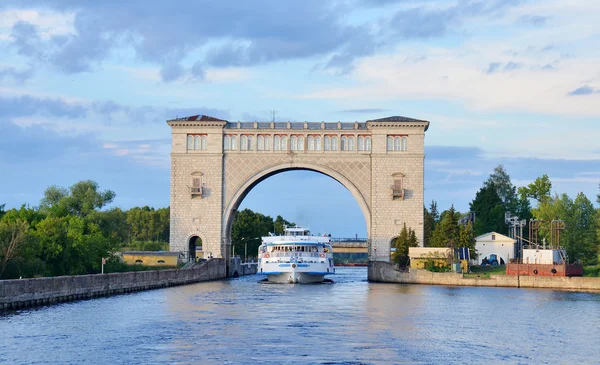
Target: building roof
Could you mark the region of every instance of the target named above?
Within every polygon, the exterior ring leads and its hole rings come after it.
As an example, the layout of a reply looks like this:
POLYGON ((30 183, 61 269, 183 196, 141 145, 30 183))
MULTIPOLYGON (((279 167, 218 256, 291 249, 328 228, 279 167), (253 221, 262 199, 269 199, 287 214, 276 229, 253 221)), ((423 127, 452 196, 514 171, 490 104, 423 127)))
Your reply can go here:
POLYGON ((126 255, 147 256, 179 256, 179 252, 161 251, 125 251, 121 254, 126 255))
POLYGON ((497 236, 496 241, 511 241, 516 242, 515 240, 505 235, 497 233, 498 232, 489 232, 476 237, 475 238, 476 241, 487 236, 491 236, 492 234, 497 236))
MULTIPOLYGON (((308 125, 308 129, 322 129, 321 122, 233 122, 206 115, 195 115, 186 117, 178 117, 167 122, 227 122, 226 128, 247 129, 247 128, 256 129, 260 129, 265 128, 272 129, 271 123, 274 123, 274 129, 306 129, 304 125, 308 125)), ((394 127, 401 123, 407 126, 418 126, 423 127, 426 132, 429 126, 429 121, 422 120, 400 116, 390 116, 390 117, 368 120, 365 122, 352 122, 348 123, 332 122, 325 123, 325 124, 335 126, 341 123, 341 129, 367 129, 367 124, 373 124, 376 126, 381 126, 394 127)), ((328 127, 323 129, 340 129, 328 127)))
POLYGON ((180 121, 227 121, 221 119, 210 116, 204 115, 193 115, 193 116, 177 118, 173 120, 180 121))

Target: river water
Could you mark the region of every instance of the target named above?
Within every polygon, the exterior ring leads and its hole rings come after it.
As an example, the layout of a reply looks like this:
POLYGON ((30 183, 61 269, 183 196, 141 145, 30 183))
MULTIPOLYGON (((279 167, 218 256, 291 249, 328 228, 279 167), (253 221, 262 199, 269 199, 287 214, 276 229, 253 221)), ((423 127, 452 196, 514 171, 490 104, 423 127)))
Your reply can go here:
POLYGON ((562 364, 595 364, 600 362, 600 294, 511 288, 454 287, 367 283, 366 268, 338 268, 334 284, 298 285, 258 283, 261 276, 251 276, 61 304, 0 314, 0 363, 15 364, 145 364, 168 363, 191 364, 233 364, 256 363, 287 364, 449 364, 453 363, 562 364))

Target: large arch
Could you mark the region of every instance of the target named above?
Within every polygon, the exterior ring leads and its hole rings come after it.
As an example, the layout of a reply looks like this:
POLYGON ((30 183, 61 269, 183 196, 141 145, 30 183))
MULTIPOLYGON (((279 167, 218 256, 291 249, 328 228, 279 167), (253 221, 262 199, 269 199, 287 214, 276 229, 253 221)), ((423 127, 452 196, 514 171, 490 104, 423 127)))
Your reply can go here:
POLYGON ((307 170, 323 174, 332 178, 348 189, 357 202, 364 216, 367 229, 367 235, 370 236, 370 231, 371 213, 370 208, 365 198, 358 188, 346 177, 342 174, 332 169, 325 166, 311 163, 295 162, 290 163, 279 164, 257 172, 245 181, 242 185, 238 187, 226 206, 223 213, 222 236, 226 245, 231 244, 231 232, 235 215, 239 206, 248 193, 258 184, 263 181, 272 176, 283 172, 297 170, 307 170))
POLYGON ((369 239, 369 260, 390 261, 390 241, 405 224, 415 230, 420 243, 423 236, 424 135, 430 122, 402 117, 393 117, 354 123, 296 122, 230 122, 206 116, 192 116, 168 121, 172 134, 171 173, 171 222, 170 251, 188 251, 189 238, 193 235, 201 236, 204 251, 212 253, 215 258, 229 259, 233 219, 243 199, 257 184, 273 175, 290 170, 309 170, 329 176, 347 188, 357 202, 364 216, 369 239), (340 141, 344 137, 349 139, 368 138, 371 142, 368 147, 347 144, 343 150, 335 143, 306 146, 308 139, 340 141), (188 136, 206 135, 206 149, 190 149, 187 144, 188 136), (407 149, 387 149, 389 137, 407 138, 407 149), (270 140, 272 144, 249 142, 242 149, 236 141, 240 141, 243 136, 249 141, 270 140), (304 142, 303 146, 290 146, 291 137, 304 142), (202 171, 201 179, 192 173, 202 171))

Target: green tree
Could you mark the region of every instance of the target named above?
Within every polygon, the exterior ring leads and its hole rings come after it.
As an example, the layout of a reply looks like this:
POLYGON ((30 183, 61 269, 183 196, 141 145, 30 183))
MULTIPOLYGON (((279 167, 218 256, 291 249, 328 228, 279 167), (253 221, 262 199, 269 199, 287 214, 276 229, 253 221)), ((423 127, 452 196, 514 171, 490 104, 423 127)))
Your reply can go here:
POLYGON ((506 211, 510 211, 514 213, 517 207, 518 202, 517 195, 517 189, 512 183, 509 175, 502 164, 500 164, 495 168, 493 173, 491 174, 485 184, 493 184, 500 199, 501 200, 506 211))
MULTIPOLYGON (((400 232, 399 236, 394 239, 393 245, 395 248, 392 258, 393 262, 397 265, 401 266, 405 266, 408 261, 408 254, 409 248, 411 244, 411 234, 412 230, 408 229, 405 222, 400 232)), ((415 239, 416 241, 416 234, 415 239)))
POLYGON ((418 240, 416 236, 416 232, 410 228, 409 229, 409 247, 418 247, 418 240))
POLYGON ((579 193, 574 201, 566 194, 555 194, 554 197, 546 199, 542 202, 538 203, 538 207, 532 210, 535 218, 547 222, 547 226, 540 230, 539 235, 539 240, 545 239, 548 244, 557 245, 556 239, 552 242, 549 227, 551 220, 562 220, 565 224, 565 228, 560 237, 560 245, 565 248, 571 261, 580 261, 585 265, 592 265, 598 263, 598 241, 596 235, 598 228, 598 222, 595 217, 596 212, 591 202, 583 193, 579 193))
POLYGON ((519 195, 523 198, 530 198, 534 199, 540 203, 544 203, 551 199, 551 192, 552 184, 548 176, 545 173, 542 177, 538 177, 533 183, 531 183, 526 187, 519 187, 518 191, 519 195))
POLYGON ((290 227, 292 227, 296 225, 295 223, 285 220, 282 216, 278 215, 275 220, 274 223, 274 231, 275 235, 282 235, 284 231, 284 225, 290 227))
POLYGON ((434 228, 435 228, 435 222, 432 215, 431 214, 424 205, 423 210, 424 208, 424 244, 425 248, 430 246, 434 228))
POLYGON ((5 213, 6 213, 4 209, 5 209, 5 204, 1 204, 0 207, 0 220, 5 213))
POLYGON ((109 190, 99 191, 99 185, 95 182, 91 180, 84 181, 80 181, 71 186, 69 190, 56 186, 52 186, 46 189, 45 193, 40 205, 41 210, 49 212, 52 215, 60 217, 68 215, 75 215, 83 218, 95 210, 99 209, 112 202, 115 196, 114 192, 109 190))
POLYGON ((442 213, 440 222, 437 225, 433 233, 431 245, 433 247, 456 247, 459 237, 458 221, 459 215, 455 210, 453 204, 450 209, 442 213))
POLYGON ((429 211, 433 219, 434 225, 434 229, 437 222, 438 224, 440 220, 440 216, 437 205, 437 202, 434 200, 433 199, 430 205, 429 211))
POLYGON ((10 260, 14 259, 18 255, 21 248, 26 239, 28 228, 28 223, 20 219, 12 221, 7 219, 0 220, 0 278, 3 278, 4 273, 10 260))
POLYGON ((119 208, 114 208, 104 211, 95 211, 89 214, 88 221, 97 225, 102 233, 102 235, 110 240, 116 247, 128 242, 129 238, 130 230, 127 220, 127 214, 119 208))
POLYGON ((142 207, 136 207, 129 209, 126 213, 126 220, 129 227, 129 238, 128 243, 132 244, 136 242, 154 241, 161 242, 169 242, 170 213, 168 208, 155 209, 147 206, 142 207))
POLYGON ((465 225, 459 225, 459 238, 457 247, 463 247, 468 248, 472 257, 476 259, 477 253, 475 247, 476 243, 474 231, 471 222, 469 222, 465 225))
POLYGON ((429 211, 425 206, 424 209, 424 239, 423 246, 427 247, 431 246, 432 236, 433 238, 433 232, 436 226, 439 221, 439 214, 437 208, 437 203, 433 200, 430 205, 429 211))
POLYGON ((470 204, 470 210, 475 212, 475 219, 474 230, 476 235, 479 235, 490 232, 507 233, 507 227, 504 220, 505 212, 505 208, 501 199, 498 195, 496 187, 493 182, 488 182, 483 185, 481 189, 477 193, 475 198, 470 204))
POLYGON ((232 228, 232 244, 237 254, 243 253, 247 250, 248 256, 256 256, 258 252, 258 247, 261 243, 260 237, 268 235, 274 224, 273 220, 270 216, 266 216, 260 213, 256 213, 249 209, 245 209, 236 213, 232 228))

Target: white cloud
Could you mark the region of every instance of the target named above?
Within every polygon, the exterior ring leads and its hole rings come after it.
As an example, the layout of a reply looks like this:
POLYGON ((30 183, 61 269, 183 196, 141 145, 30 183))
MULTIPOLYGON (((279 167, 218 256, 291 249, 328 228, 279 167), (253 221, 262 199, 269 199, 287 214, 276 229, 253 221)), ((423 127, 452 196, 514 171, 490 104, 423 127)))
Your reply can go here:
POLYGON ((0 11, 0 30, 4 30, 0 34, 0 40, 9 40, 10 28, 19 21, 24 21, 32 24, 38 27, 41 39, 48 39, 55 35, 75 33, 74 24, 75 12, 60 13, 55 11, 41 10, 7 9, 9 10, 0 11))

